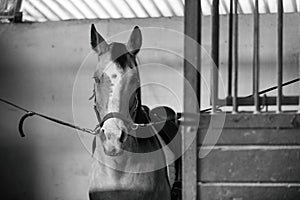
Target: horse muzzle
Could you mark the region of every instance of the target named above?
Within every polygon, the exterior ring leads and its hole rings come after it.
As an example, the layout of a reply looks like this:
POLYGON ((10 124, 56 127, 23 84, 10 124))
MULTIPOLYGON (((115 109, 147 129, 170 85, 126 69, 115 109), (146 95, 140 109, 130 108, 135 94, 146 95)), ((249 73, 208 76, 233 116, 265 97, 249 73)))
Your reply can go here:
POLYGON ((121 148, 120 148, 113 146, 103 146, 104 153, 108 156, 113 156, 111 157, 117 156, 121 156, 123 154, 124 150, 121 148))

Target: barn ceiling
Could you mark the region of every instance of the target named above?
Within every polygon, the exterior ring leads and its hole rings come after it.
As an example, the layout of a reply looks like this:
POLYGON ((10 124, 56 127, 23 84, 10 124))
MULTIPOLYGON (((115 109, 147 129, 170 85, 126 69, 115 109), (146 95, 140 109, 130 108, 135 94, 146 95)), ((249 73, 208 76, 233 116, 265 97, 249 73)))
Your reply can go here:
MULTIPOLYGON (((137 18, 160 17, 183 16, 184 4, 184 0, 23 0, 21 10, 23 13, 23 19, 26 21, 54 21, 74 19, 90 19, 99 18, 103 19, 114 18, 137 18)), ((259 0, 259 13, 275 13, 277 9, 277 0, 259 0)), ((254 0, 239 0, 239 12, 242 14, 248 14, 253 13, 254 4, 254 0)), ((284 12, 300 12, 300 0, 283 0, 284 6, 284 12)), ((211 15, 211 10, 212 0, 202 0, 202 11, 204 15, 211 15)), ((229 10, 229 4, 230 0, 220 0, 220 14, 228 14, 229 10)))

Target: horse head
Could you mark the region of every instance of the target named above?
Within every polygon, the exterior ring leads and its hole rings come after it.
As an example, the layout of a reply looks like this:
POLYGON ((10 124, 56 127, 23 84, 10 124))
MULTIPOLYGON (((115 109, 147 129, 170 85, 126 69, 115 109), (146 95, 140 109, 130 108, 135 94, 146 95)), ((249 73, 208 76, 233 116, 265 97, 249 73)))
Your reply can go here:
POLYGON ((137 114, 137 111, 140 106, 140 79, 137 66, 136 57, 142 45, 142 37, 140 29, 136 26, 133 30, 126 44, 114 42, 108 44, 105 40, 97 31, 94 25, 91 26, 91 46, 98 56, 98 62, 96 70, 93 77, 95 81, 94 84, 94 95, 95 107, 100 125, 100 138, 103 145, 103 150, 106 155, 113 156, 121 155, 126 148, 130 129, 130 122, 134 120, 137 114))

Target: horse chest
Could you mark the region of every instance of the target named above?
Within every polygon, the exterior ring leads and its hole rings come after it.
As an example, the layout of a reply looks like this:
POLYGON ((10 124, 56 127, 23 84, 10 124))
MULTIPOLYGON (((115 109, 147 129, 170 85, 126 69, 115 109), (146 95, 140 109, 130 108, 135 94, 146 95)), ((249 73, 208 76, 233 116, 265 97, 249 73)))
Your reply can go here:
POLYGON ((164 171, 160 170, 152 172, 144 173, 128 173, 116 171, 106 167, 97 165, 93 167, 91 171, 90 178, 90 188, 89 195, 91 200, 112 200, 116 199, 121 200, 153 200, 164 199, 169 200, 168 195, 166 191, 170 190, 168 183, 162 178, 164 175, 164 171))

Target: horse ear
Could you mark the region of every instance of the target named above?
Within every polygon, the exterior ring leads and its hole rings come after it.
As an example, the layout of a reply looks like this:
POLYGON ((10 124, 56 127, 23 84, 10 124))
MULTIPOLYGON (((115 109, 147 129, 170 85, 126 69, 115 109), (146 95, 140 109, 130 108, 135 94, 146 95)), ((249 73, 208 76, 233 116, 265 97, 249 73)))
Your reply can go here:
POLYGON ((139 52, 142 44, 142 35, 139 27, 137 26, 135 26, 132 32, 128 42, 127 43, 127 47, 130 52, 135 55, 139 52))
POLYGON ((91 45, 94 50, 99 54, 106 52, 108 49, 108 45, 104 39, 97 31, 93 23, 91 26, 91 45))

